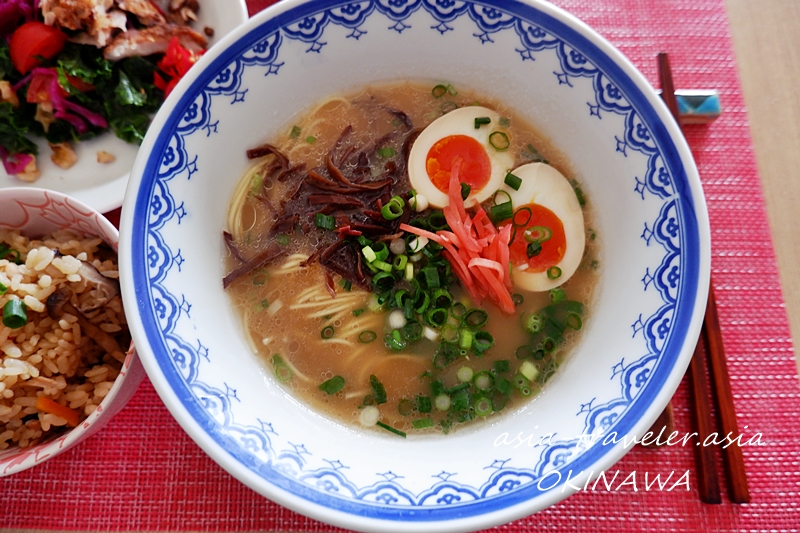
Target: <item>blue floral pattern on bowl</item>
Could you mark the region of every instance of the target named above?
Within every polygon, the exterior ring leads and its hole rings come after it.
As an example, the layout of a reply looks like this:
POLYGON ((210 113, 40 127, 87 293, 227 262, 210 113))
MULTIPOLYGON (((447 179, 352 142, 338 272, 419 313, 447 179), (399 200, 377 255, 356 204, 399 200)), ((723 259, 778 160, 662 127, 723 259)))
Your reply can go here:
POLYGON ((696 294, 703 289, 703 211, 696 206, 698 192, 665 126, 643 89, 574 23, 543 9, 522 3, 437 0, 370 0, 346 3, 327 1, 302 3, 256 25, 221 52, 190 82, 157 133, 149 135, 149 158, 137 165, 139 186, 125 208, 130 211, 132 278, 136 291, 142 332, 153 355, 148 371, 164 375, 160 381, 178 395, 182 409, 219 450, 257 477, 294 497, 348 514, 398 522, 438 522, 498 511, 545 495, 552 500, 570 473, 587 473, 607 458, 617 443, 601 442, 605 435, 630 433, 680 361, 685 336, 691 337, 696 321, 696 294), (525 455, 499 448, 466 472, 432 467, 413 479, 389 460, 386 470, 356 475, 356 465, 312 442, 296 442, 290 429, 268 417, 243 415, 241 384, 213 378, 219 355, 209 348, 209 333, 193 323, 196 295, 181 277, 190 262, 180 228, 200 215, 188 192, 202 173, 203 153, 194 144, 223 134, 231 107, 247 105, 262 83, 279 83, 286 70, 303 61, 325 61, 336 47, 369 47, 371 38, 387 32, 394 43, 413 38, 413 30, 429 32, 439 40, 456 34, 480 47, 499 47, 519 65, 534 68, 541 64, 557 66, 547 74, 559 91, 585 94, 585 120, 613 122, 617 128, 606 135, 608 148, 627 170, 627 201, 638 201, 646 215, 637 221, 638 244, 646 257, 635 283, 642 296, 640 308, 627 311, 631 348, 607 366, 603 393, 577 399, 573 434, 530 434, 525 455), (587 446, 587 436, 599 439, 587 446))

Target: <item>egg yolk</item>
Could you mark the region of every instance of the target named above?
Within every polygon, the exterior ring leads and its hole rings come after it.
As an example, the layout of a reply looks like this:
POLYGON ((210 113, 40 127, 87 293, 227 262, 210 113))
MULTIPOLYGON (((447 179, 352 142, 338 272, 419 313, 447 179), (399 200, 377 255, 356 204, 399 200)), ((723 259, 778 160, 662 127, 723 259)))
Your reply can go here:
POLYGON ((426 170, 429 178, 435 187, 444 193, 448 192, 451 170, 456 160, 461 159, 462 161, 459 173, 459 181, 469 185, 473 194, 483 189, 491 179, 491 162, 484 146, 474 138, 464 135, 451 135, 438 140, 428 152, 426 160, 426 170))
POLYGON ((543 272, 560 262, 566 251, 566 238, 562 221, 549 209, 541 205, 535 204, 528 204, 516 209, 513 219, 516 229, 514 239, 510 245, 510 257, 514 265, 528 264, 527 272, 543 272), (543 235, 545 239, 538 241, 542 248, 529 257, 528 249, 532 242, 543 235), (530 209, 530 218, 526 221, 528 209, 530 209))

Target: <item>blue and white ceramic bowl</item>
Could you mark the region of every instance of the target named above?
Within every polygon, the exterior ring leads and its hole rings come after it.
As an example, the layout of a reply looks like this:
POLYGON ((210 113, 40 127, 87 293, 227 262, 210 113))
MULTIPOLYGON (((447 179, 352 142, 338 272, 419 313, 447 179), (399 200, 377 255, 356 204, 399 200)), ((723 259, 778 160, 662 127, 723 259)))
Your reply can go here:
POLYGON ((574 17, 542 1, 365 0, 360 2, 287 0, 259 14, 212 49, 175 90, 156 119, 136 161, 124 205, 120 244, 121 268, 132 333, 152 382, 179 423, 214 460, 252 489, 289 508, 337 526, 370 531, 467 531, 504 523, 554 504, 618 460, 627 450, 622 437, 641 437, 666 404, 685 371, 700 329, 709 279, 709 233, 706 209, 695 165, 678 127, 647 81, 615 48, 574 17), (221 238, 231 194, 248 164, 244 151, 270 138, 294 116, 325 97, 375 82, 404 79, 448 80, 505 102, 539 127, 568 158, 594 206, 601 245, 602 284, 581 345, 540 396, 520 410, 487 424, 442 438, 398 438, 345 426, 308 409, 286 395, 249 347, 222 288, 224 244, 221 238))

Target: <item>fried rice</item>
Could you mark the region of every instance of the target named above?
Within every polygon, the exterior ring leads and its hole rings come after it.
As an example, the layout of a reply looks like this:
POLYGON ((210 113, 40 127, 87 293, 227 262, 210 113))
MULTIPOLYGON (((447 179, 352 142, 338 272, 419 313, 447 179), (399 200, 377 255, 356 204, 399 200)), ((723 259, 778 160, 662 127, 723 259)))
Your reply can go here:
POLYGON ((109 392, 121 369, 130 340, 119 291, 117 257, 99 238, 84 238, 67 231, 61 231, 41 239, 31 240, 15 231, 0 229, 0 309, 5 309, 10 300, 21 300, 27 316, 25 325, 13 324, 13 319, 0 322, 0 451, 11 446, 28 447, 77 425, 94 411, 109 392))

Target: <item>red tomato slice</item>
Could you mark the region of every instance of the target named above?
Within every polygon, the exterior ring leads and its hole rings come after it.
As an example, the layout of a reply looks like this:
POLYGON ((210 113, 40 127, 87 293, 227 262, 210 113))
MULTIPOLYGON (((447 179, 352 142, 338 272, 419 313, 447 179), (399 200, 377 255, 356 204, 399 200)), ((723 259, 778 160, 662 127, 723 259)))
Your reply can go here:
POLYGON ((65 34, 55 28, 38 21, 32 21, 24 24, 15 30, 11 37, 9 45, 10 49, 10 58, 15 68, 21 73, 25 74, 39 64, 38 55, 50 60, 59 53, 63 48, 67 38, 65 34))

